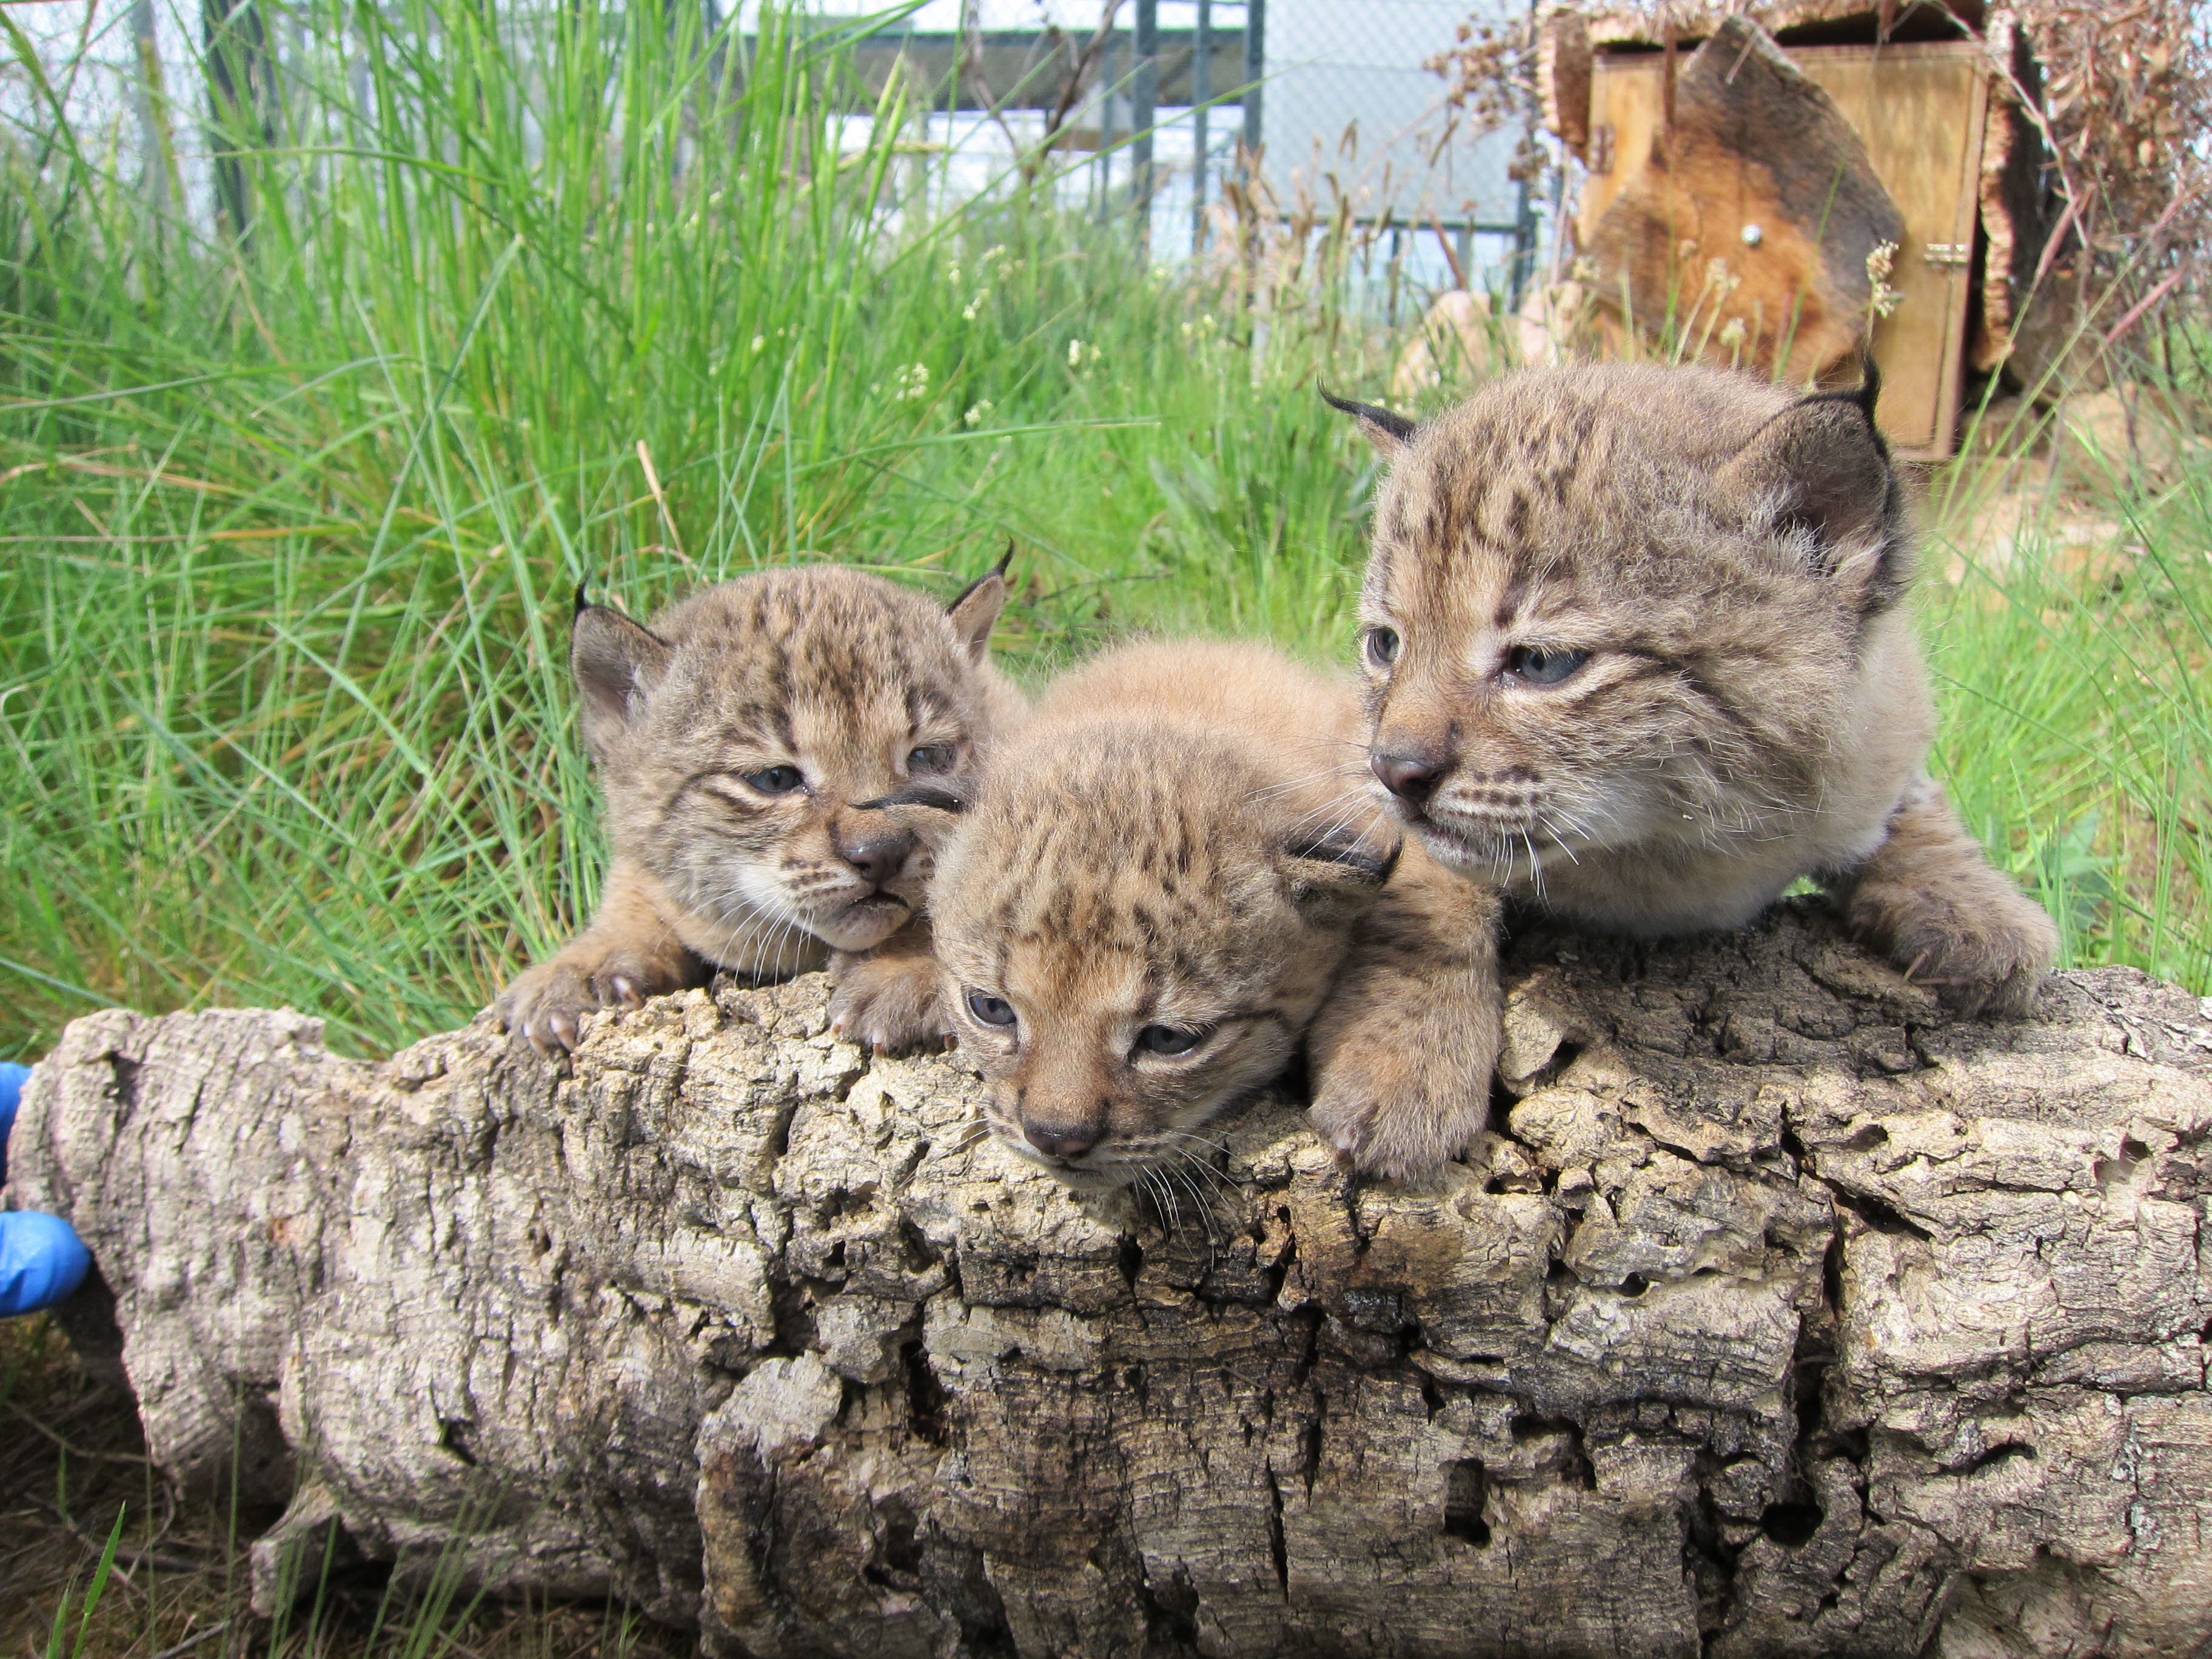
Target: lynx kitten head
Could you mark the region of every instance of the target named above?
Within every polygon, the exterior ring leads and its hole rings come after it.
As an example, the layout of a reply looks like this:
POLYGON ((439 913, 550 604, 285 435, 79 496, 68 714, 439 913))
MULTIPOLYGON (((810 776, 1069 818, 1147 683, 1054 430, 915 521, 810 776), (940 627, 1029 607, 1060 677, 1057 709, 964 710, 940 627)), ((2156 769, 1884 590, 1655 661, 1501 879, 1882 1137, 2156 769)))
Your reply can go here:
POLYGON ((971 765, 1010 692, 986 665, 987 637, 1006 595, 1000 568, 950 606, 890 581, 832 565, 769 571, 703 589, 641 625, 605 606, 580 608, 571 650, 586 739, 602 770, 614 848, 655 879, 685 919, 685 941, 708 960, 744 970, 799 965, 812 939, 849 951, 875 945, 921 908, 931 862, 911 833, 859 803, 971 765))
MULTIPOLYGON (((1911 543, 1900 491, 1869 417, 1872 392, 1807 396, 1719 371, 1607 365, 1510 377, 1428 423, 1347 404, 1391 465, 1378 501, 1359 614, 1375 773, 1389 801, 1434 854, 1467 874, 1536 892, 1589 881, 1588 865, 1628 848, 1660 863, 1805 835, 1856 763, 1838 757, 1869 744, 1867 686, 1895 663, 1898 757, 1908 776, 1926 739, 1916 651, 1895 608, 1907 579, 1911 543)), ((1873 834, 1897 797, 1899 765, 1884 760, 1873 834)), ((1774 895, 1749 889, 1718 905, 1747 914, 1774 895)), ((1808 854, 1796 870, 1850 848, 1808 854)))
POLYGON ((1077 1186, 1120 1187, 1177 1158, 1207 1117, 1276 1077, 1293 1055, 1339 965, 1352 925, 1388 878, 1398 840, 1361 796, 1352 694, 1260 647, 1189 642, 1121 648, 1054 685, 1019 738, 1001 750, 969 804, 959 791, 909 791, 921 810, 952 809, 929 901, 944 993, 961 1046, 988 1079, 988 1125, 1012 1151, 1077 1186))

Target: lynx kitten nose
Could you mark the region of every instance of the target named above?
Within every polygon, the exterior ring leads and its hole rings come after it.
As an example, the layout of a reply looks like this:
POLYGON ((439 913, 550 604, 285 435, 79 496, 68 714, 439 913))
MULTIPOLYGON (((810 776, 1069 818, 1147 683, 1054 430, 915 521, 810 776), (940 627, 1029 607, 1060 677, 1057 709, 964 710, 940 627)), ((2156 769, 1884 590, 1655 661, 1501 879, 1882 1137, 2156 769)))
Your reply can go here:
POLYGON ((1080 1157, 1096 1145, 1099 1137, 1097 1129, 1088 1125, 1070 1125, 1060 1128, 1034 1123, 1024 1125, 1024 1136, 1032 1146, 1045 1156, 1072 1159, 1080 1157))
POLYGON ((1394 794, 1415 805, 1424 803, 1434 791, 1443 769, 1440 764, 1425 757, 1377 752, 1371 757, 1370 766, 1374 773, 1394 794))
POLYGON ((840 837, 837 843, 838 854, 864 878, 878 884, 897 876, 916 842, 912 831, 901 829, 882 830, 848 842, 840 837))

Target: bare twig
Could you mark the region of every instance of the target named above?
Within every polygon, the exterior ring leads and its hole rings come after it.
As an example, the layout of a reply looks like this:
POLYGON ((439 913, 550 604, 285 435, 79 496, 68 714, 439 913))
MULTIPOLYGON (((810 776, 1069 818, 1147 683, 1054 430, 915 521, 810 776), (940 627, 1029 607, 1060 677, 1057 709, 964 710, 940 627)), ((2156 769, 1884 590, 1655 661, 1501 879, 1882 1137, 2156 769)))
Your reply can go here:
POLYGON ((78 1447, 65 1439, 23 1408, 10 1402, 8 1407, 10 1414, 72 1457, 86 1460, 128 1463, 150 1467, 152 1460, 142 1454, 105 1452, 78 1447))
POLYGON ((152 1659, 174 1659, 228 1630, 234 1620, 227 1618, 183 1640, 156 1653, 152 1659))
POLYGON ((1121 0, 1107 0, 1097 27, 1078 53, 1052 109, 1048 112, 1042 139, 1022 170, 1024 185, 1033 182, 1044 157, 1054 149, 1055 141, 1109 41, 1121 0))
POLYGON ((2115 344, 2151 309, 2179 287, 2187 274, 2185 270, 2177 270, 2170 272, 2122 316, 2105 335, 2102 343, 2108 349, 2115 344))

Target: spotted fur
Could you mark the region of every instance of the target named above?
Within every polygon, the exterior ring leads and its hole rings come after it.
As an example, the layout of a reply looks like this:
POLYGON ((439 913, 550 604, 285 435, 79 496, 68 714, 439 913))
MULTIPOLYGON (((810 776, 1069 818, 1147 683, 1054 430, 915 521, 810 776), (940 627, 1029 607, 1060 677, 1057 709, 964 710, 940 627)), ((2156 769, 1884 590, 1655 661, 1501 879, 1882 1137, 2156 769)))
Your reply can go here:
POLYGON ((1741 925, 1803 875, 1834 888, 1861 935, 1962 1007, 2025 1012, 2054 951, 2049 919, 1993 870, 1923 773, 1933 708, 1905 596, 1915 542, 1900 483, 1869 417, 1874 390, 1809 397, 1723 372, 1614 364, 1515 376, 1411 431, 1352 407, 1391 468, 1377 503, 1360 614, 1376 792, 1452 868, 1587 926, 1655 936, 1741 925))
MULTIPOLYGON (((1255 646, 1186 642, 1123 647, 1057 683, 975 789, 972 807, 949 821, 931 901, 944 1000, 959 1038, 988 1080, 988 1125, 1011 1149, 1080 1187, 1161 1179, 1205 1152, 1201 1126, 1226 1103, 1275 1079, 1296 1054, 1341 969, 1369 947, 1359 928, 1386 888, 1400 889, 1401 836, 1362 788, 1358 704, 1352 690, 1255 646)), ((1431 1164, 1479 1133, 1494 1042, 1479 1054, 1471 1127, 1468 1102, 1350 1096, 1392 1079, 1346 1073, 1338 1143, 1376 1168, 1394 1167, 1401 1141, 1431 1164)), ((1338 1046, 1358 1047, 1357 1020, 1339 1020, 1338 1046)))
POLYGON ((830 962, 840 981, 832 1015, 879 1047, 904 1046, 942 1032, 922 908, 932 860, 908 832, 862 804, 923 777, 967 771, 1020 714, 1021 699, 988 665, 988 635, 1006 598, 1002 565, 946 607, 900 584, 835 566, 768 571, 704 589, 641 625, 605 607, 580 606, 571 652, 586 743, 599 769, 614 857, 604 900, 589 928, 552 958, 520 975, 499 1000, 501 1016, 543 1049, 573 1047, 583 1013, 700 982, 717 965, 754 977, 775 977, 830 962))

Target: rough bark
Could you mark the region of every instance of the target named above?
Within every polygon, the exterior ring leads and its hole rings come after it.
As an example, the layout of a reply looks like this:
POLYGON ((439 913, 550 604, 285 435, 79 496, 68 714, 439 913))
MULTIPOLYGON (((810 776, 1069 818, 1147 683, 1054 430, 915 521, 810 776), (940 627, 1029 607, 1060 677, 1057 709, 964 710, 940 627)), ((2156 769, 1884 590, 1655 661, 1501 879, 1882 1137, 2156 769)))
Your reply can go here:
POLYGON ((440 1553, 493 1586, 627 1595, 729 1655, 1632 1655, 2179 1653, 2212 1642, 2207 1200, 2212 1182, 2212 1006, 2127 970, 2062 975, 2039 1023, 1963 1024, 1802 908, 1747 933, 1660 950, 1536 932, 1516 942, 1498 1130, 1479 1156, 1420 1188, 1355 1182, 1322 1154, 1294 1107, 1262 1101, 1219 1126, 1225 1152, 1176 1190, 1181 1212, 1079 1200, 975 1135, 975 1082, 952 1060, 871 1060, 825 1034, 822 981, 690 993, 597 1021, 566 1078, 476 1024, 372 1066, 325 1054, 314 1022, 284 1012, 79 1021, 35 1075, 17 1133, 15 1200, 70 1214, 100 1259, 154 1456, 179 1478, 216 1479, 231 1457, 291 1510, 259 1551, 259 1593, 276 1595, 283 1548, 334 1518, 354 1547, 420 1571, 440 1553))

